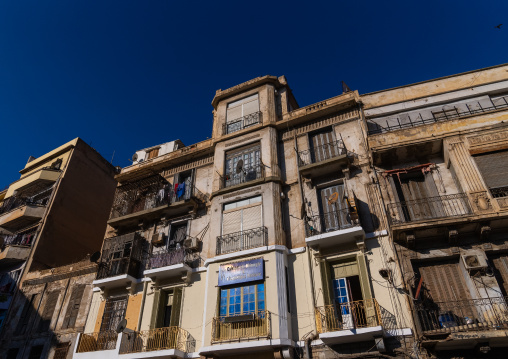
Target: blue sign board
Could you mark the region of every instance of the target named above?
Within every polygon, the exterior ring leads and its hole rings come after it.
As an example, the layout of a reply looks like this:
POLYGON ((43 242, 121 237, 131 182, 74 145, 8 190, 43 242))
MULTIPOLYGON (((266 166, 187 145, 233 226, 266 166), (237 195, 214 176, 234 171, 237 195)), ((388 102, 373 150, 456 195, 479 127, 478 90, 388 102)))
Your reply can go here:
POLYGON ((218 285, 219 287, 229 285, 255 281, 264 279, 264 267, 263 258, 259 258, 250 260, 219 265, 219 278, 218 285))

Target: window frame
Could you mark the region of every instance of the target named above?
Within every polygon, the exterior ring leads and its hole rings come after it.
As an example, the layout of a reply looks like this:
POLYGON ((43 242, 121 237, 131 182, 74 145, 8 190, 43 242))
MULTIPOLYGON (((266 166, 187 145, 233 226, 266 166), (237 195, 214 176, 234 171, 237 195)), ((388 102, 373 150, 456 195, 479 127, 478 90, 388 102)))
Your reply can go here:
POLYGON ((264 312, 267 310, 266 305, 266 297, 267 299, 266 290, 266 281, 254 281, 256 282, 244 283, 230 286, 220 287, 218 293, 218 298, 217 315, 222 321, 224 318, 237 317, 245 315, 251 315, 264 316, 264 312), (249 296, 254 294, 254 310, 248 309, 244 311, 244 304, 253 303, 250 300, 244 303, 245 296, 249 296), (230 309, 231 306, 236 306, 239 305, 240 311, 238 313, 235 309, 231 314, 230 309), (245 293, 244 290, 249 288, 254 286, 255 292, 253 293, 245 293), (239 303, 230 303, 231 298, 239 297, 239 303), (239 289, 241 293, 230 296, 231 290, 236 290, 239 289), (222 305, 223 292, 226 292, 225 301, 222 305), (223 315, 221 309, 226 308, 225 314, 223 315), (263 303, 262 309, 259 307, 259 303, 263 303), (263 290, 259 291, 260 286, 262 286, 263 290), (262 294, 262 298, 258 297, 262 294))

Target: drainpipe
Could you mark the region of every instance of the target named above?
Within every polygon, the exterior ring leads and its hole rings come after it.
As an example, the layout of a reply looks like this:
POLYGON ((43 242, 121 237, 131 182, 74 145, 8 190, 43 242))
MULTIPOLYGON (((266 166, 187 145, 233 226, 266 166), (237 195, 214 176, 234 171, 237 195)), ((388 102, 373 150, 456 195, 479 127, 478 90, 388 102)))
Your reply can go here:
POLYGON ((148 285, 148 281, 146 281, 144 282, 143 295, 140 310, 137 327, 136 330, 139 331, 140 331, 141 324, 142 320, 145 302, 146 298, 146 294, 148 285))

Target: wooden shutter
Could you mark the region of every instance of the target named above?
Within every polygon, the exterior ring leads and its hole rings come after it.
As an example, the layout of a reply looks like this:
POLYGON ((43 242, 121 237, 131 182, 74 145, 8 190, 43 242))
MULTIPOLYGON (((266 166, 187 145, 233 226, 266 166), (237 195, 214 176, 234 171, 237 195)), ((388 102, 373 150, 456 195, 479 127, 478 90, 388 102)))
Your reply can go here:
POLYGON ((176 287, 178 288, 174 288, 173 295, 173 301, 171 313, 170 326, 179 326, 180 322, 180 314, 183 288, 181 287, 176 287))
POLYGON ((232 211, 224 213, 223 216, 223 234, 228 234, 232 233, 239 232, 241 231, 242 217, 242 211, 240 210, 232 210, 232 211))
POLYGON ((250 207, 242 209, 242 232, 249 229, 258 228, 262 226, 262 216, 261 205, 257 205, 250 207))
POLYGON ((330 305, 332 302, 332 294, 330 286, 331 279, 330 268, 330 264, 325 261, 320 262, 321 275, 322 287, 324 303, 326 305, 330 305))
POLYGON ((338 155, 338 151, 336 146, 334 145, 335 139, 333 132, 333 129, 328 129, 330 130, 315 133, 310 136, 310 144, 312 156, 312 162, 318 162, 329 159, 338 155))
POLYGON ((498 283, 499 283, 504 296, 508 296, 508 255, 506 253, 502 254, 495 255, 490 258, 489 259, 493 262, 494 266, 494 270, 498 283))
POLYGON ((259 103, 257 93, 255 96, 251 96, 245 99, 243 105, 243 116, 247 116, 248 115, 259 111, 259 103))
POLYGON ((161 297, 165 294, 159 289, 154 292, 154 296, 152 309, 151 324, 151 329, 157 328, 159 324, 159 316, 161 304, 161 297))
POLYGON ((49 331, 53 315, 60 293, 59 291, 48 292, 45 305, 41 316, 41 320, 39 324, 39 332, 44 332, 49 331))
POLYGON ((508 186, 508 151, 502 151, 500 152, 490 153, 478 155, 474 156, 475 161, 486 183, 489 188, 494 188, 508 186))
POLYGON ((39 294, 34 294, 30 297, 30 301, 26 298, 17 327, 16 328, 15 333, 18 335, 24 334, 27 328, 29 322, 32 315, 35 311, 35 306, 38 304, 39 294))
POLYGON ((367 264, 364 253, 358 253, 357 258, 358 268, 359 272, 359 276, 362 289, 363 298, 366 299, 371 299, 372 297, 371 285, 370 278, 368 271, 367 264))
POLYGON ((80 304, 81 302, 85 287, 85 285, 81 284, 83 285, 78 285, 73 287, 72 293, 68 304, 62 327, 62 329, 70 328, 74 328, 79 311, 80 304))
POLYGON ((236 103, 228 104, 227 113, 227 119, 226 117, 227 122, 229 122, 233 121, 242 117, 242 105, 235 102, 236 103))

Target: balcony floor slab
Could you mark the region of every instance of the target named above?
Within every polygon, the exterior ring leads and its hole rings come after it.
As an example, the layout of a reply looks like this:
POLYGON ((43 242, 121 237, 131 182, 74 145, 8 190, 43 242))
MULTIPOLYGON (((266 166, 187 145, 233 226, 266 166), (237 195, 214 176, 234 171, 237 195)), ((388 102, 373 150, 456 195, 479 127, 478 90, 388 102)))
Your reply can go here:
POLYGON ((354 329, 337 331, 323 333, 319 335, 319 339, 320 339, 327 345, 331 345, 354 342, 358 342, 370 340, 374 340, 374 337, 383 336, 383 326, 377 326, 375 327, 371 327, 354 329))
POLYGON ((146 270, 143 273, 145 277, 162 279, 177 276, 184 273, 189 273, 193 270, 186 264, 181 264, 177 264, 154 269, 146 270))
POLYGON ((92 282, 94 287, 103 288, 116 288, 126 286, 130 283, 137 283, 141 281, 139 280, 138 280, 131 276, 127 274, 125 274, 121 275, 95 280, 92 282))
POLYGON ((155 350, 147 352, 129 353, 123 354, 119 354, 118 359, 143 359, 156 358, 160 359, 181 358, 185 358, 189 357, 185 355, 185 353, 177 349, 167 349, 163 350, 155 350))
POLYGON ((43 218, 46 208, 45 206, 31 205, 24 205, 5 213, 0 216, 0 226, 7 229, 12 232, 28 226, 35 223, 43 218))
POLYGON ((355 241, 360 236, 362 240, 365 236, 365 232, 361 226, 356 226, 348 228, 337 230, 316 235, 306 238, 306 243, 311 247, 321 247, 323 248, 355 241))
POLYGON ((277 348, 291 346, 289 347, 294 347, 294 342, 289 339, 267 339, 265 340, 257 340, 237 342, 222 344, 217 344, 205 347, 203 347, 199 350, 199 354, 204 355, 219 355, 242 354, 246 354, 265 351, 272 351, 277 348))

